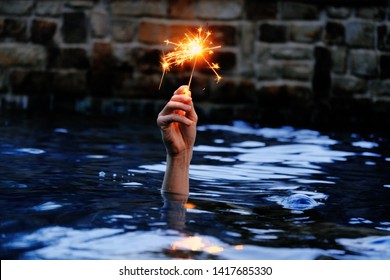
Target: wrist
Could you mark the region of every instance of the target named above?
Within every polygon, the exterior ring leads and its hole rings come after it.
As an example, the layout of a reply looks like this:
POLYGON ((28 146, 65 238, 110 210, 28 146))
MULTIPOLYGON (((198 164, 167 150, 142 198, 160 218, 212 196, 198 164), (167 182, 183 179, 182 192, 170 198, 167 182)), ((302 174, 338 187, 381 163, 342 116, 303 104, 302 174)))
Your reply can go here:
POLYGON ((173 154, 167 154, 166 172, 165 172, 162 190, 163 193, 169 193, 182 196, 189 196, 189 174, 190 164, 192 157, 192 149, 172 155, 173 154))
POLYGON ((192 159, 193 151, 192 147, 191 149, 187 149, 179 153, 168 153, 167 151, 167 163, 177 164, 183 166, 189 166, 192 159))

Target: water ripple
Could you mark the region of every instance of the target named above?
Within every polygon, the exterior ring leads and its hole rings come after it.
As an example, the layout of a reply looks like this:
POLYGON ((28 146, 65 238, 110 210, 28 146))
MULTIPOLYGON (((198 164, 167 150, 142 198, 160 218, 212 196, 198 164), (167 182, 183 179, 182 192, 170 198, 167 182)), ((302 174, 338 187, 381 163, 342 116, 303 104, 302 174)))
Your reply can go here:
POLYGON ((46 151, 41 149, 33 148, 20 148, 15 150, 18 152, 23 153, 33 154, 36 155, 45 153, 46 151))
POLYGON ((48 211, 60 208, 63 206, 54 202, 47 202, 33 207, 33 210, 38 211, 48 211))
POLYGON ((319 205, 319 203, 317 202, 312 198, 307 195, 303 194, 294 194, 282 200, 282 203, 285 208, 295 210, 306 210, 311 209, 319 205))
MULTIPOLYGON (((351 239, 347 238, 341 238, 336 241, 344 246, 349 250, 369 259, 390 259, 390 235, 386 236, 371 236, 360 238, 351 239)), ((347 258, 359 258, 355 255, 351 255, 347 258)))

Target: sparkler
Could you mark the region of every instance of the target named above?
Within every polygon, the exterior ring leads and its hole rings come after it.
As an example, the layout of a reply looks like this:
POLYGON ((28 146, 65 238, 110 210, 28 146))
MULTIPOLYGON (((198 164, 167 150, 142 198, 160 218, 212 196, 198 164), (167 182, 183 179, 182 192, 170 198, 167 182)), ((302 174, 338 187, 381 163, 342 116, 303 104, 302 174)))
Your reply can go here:
POLYGON ((209 31, 205 31, 200 27, 199 27, 196 34, 188 33, 190 34, 185 33, 184 39, 178 43, 167 40, 163 41, 168 45, 172 45, 175 46, 174 50, 162 56, 161 60, 161 64, 163 71, 159 86, 160 90, 165 73, 169 71, 172 66, 182 66, 185 62, 189 62, 193 61, 192 69, 188 84, 188 89, 190 86, 195 67, 197 63, 198 58, 202 58, 203 60, 215 74, 217 83, 222 77, 216 72, 220 68, 217 63, 209 62, 205 55, 212 55, 214 49, 220 48, 222 46, 213 46, 212 42, 209 39, 212 33, 209 31))

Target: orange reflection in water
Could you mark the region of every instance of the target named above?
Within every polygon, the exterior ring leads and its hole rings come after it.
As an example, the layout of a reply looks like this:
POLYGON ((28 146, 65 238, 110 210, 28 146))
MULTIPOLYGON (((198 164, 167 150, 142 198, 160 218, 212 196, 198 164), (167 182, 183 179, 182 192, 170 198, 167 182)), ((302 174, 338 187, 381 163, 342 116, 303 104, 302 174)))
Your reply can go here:
POLYGON ((184 205, 186 209, 195 209, 196 207, 196 205, 192 203, 186 202, 188 203, 184 203, 186 204, 184 205))
POLYGON ((204 238, 197 236, 190 236, 192 237, 183 238, 185 239, 173 243, 172 245, 172 249, 175 250, 184 250, 199 251, 203 251, 208 253, 215 254, 223 251, 224 249, 225 248, 216 245, 210 244, 204 238))

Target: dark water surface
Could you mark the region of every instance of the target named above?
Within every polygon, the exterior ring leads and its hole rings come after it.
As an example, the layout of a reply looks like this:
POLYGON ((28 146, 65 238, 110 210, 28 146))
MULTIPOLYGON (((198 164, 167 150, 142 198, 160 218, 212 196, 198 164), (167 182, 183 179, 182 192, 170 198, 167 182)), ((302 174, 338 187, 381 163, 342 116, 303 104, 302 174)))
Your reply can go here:
POLYGON ((308 129, 255 127, 242 122, 235 122, 230 125, 200 124, 191 170, 191 194, 185 210, 178 202, 164 201, 160 193, 165 156, 158 129, 153 121, 98 119, 85 117, 61 119, 0 117, 0 193, 1 259, 161 259, 182 258, 205 259, 390 259, 390 153, 389 138, 355 133, 320 132, 308 129))

